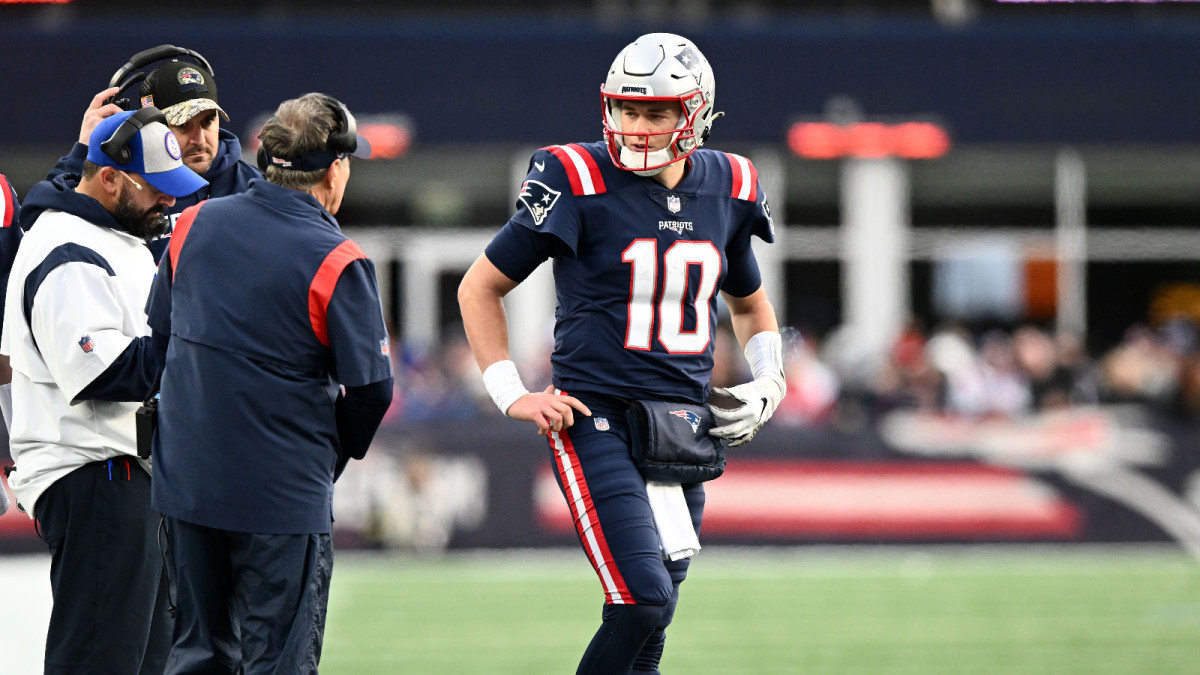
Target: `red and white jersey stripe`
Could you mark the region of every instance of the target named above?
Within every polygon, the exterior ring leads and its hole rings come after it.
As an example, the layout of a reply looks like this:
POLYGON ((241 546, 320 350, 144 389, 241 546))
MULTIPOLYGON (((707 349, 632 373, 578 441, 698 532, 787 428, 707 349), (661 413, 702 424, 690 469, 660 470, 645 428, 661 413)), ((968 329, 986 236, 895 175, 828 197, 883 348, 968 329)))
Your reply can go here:
POLYGON ((751 162, 744 157, 730 153, 724 153, 729 161, 733 175, 731 197, 753 202, 757 200, 757 171, 751 162))
POLYGON ((588 151, 577 144, 551 146, 546 148, 562 161, 571 185, 573 194, 577 196, 600 194, 605 192, 606 188, 597 162, 588 151))

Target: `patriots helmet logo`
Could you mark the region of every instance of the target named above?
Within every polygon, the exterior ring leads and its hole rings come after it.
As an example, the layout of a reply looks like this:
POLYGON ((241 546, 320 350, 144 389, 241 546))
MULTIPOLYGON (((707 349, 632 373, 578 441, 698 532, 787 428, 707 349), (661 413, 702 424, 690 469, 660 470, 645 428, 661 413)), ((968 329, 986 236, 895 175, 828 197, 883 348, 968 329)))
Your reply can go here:
POLYGON ((523 182, 519 196, 520 201, 525 204, 534 220, 534 224, 540 226, 557 201, 561 193, 538 181, 530 179, 523 182))
POLYGON ((699 415, 689 410, 675 410, 673 411, 667 411, 672 415, 679 417, 687 422, 692 428, 694 433, 698 431, 701 420, 699 415))
POLYGON ((701 80, 703 73, 701 58, 695 49, 689 46, 682 49, 679 53, 675 55, 675 59, 686 69, 696 81, 697 85, 701 85, 701 80))

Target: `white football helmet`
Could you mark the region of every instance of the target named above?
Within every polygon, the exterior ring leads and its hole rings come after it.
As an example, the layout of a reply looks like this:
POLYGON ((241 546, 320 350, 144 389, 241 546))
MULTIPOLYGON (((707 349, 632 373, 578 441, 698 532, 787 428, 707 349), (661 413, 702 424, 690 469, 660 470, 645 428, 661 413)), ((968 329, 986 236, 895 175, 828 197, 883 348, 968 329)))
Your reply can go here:
POLYGON ((715 84, 713 72, 706 58, 690 40, 671 33, 651 33, 639 37, 618 54, 602 87, 603 117, 605 137, 611 158, 617 167, 645 176, 655 175, 671 163, 687 157, 708 139, 712 122, 723 113, 714 112, 715 84), (681 114, 677 128, 671 131, 633 134, 622 131, 620 107, 622 101, 675 101, 681 106, 681 114), (672 133, 671 141, 665 149, 637 151, 626 146, 625 136, 643 137, 672 133))

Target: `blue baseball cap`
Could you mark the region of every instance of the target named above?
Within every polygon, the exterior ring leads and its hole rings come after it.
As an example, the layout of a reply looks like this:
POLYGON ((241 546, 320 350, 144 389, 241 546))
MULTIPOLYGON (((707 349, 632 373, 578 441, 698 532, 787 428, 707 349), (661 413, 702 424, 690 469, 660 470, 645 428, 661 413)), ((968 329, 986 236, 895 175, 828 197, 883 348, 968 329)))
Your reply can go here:
POLYGON ((102 144, 114 136, 125 121, 139 111, 124 111, 105 118, 93 131, 89 140, 87 160, 99 166, 107 166, 141 175, 149 184, 166 194, 175 197, 183 197, 194 193, 207 185, 207 181, 183 164, 178 140, 161 118, 147 122, 131 136, 126 145, 130 152, 128 162, 122 163, 102 150, 102 144))

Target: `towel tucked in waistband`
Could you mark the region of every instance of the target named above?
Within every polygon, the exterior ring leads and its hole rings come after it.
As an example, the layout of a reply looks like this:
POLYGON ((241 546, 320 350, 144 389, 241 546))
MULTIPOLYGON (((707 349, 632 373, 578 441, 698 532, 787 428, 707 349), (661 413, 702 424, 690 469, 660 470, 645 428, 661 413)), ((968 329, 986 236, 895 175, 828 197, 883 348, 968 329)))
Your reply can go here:
POLYGON ((690 557, 697 554, 701 548, 680 483, 669 483, 654 481, 647 481, 646 486, 664 558, 674 561, 690 557))

